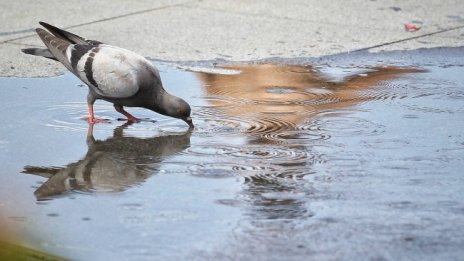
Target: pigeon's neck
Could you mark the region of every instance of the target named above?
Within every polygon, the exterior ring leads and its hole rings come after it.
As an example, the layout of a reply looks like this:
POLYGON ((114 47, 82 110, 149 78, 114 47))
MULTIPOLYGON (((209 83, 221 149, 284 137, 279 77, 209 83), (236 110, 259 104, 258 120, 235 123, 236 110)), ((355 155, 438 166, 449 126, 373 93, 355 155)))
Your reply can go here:
POLYGON ((151 105, 149 109, 150 109, 158 113, 168 116, 172 115, 169 115, 170 107, 170 101, 176 97, 172 95, 165 91, 164 89, 160 88, 158 92, 154 94, 155 96, 153 100, 154 101, 151 105))

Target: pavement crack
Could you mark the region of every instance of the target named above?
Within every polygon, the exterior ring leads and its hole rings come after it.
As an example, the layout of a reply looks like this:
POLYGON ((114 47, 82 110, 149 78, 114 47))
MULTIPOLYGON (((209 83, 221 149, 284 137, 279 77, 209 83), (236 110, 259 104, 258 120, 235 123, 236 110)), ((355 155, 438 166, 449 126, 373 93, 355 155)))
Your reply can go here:
POLYGON ((25 29, 13 31, 4 32, 0 32, 0 36, 5 36, 17 34, 29 32, 34 32, 35 29, 33 28, 28 28, 30 29, 25 29))
MULTIPOLYGON (((66 30, 79 27, 94 24, 118 19, 127 17, 146 13, 154 11, 161 10, 174 7, 186 5, 196 1, 187 1, 185 2, 163 6, 147 9, 141 10, 129 13, 119 15, 101 19, 83 23, 70 26, 62 28, 66 30)), ((36 34, 30 34, 6 40, 0 42, 0 44, 10 43, 11 42, 24 39, 31 37, 36 36, 36 34)), ((34 31, 36 29, 24 29, 22 30, 15 31, 11 34, 16 34, 25 32, 29 32, 30 30, 34 31)), ((8 32, 4 32, 3 36, 5 35, 9 35, 8 32)), ((0 31, 0 36, 2 36, 1 32, 0 31)))
POLYGON ((367 47, 358 49, 349 52, 358 52, 365 51, 376 48, 391 45, 398 43, 404 42, 416 39, 418 39, 434 35, 443 33, 460 29, 464 28, 464 25, 460 25, 462 26, 458 26, 433 32, 420 35, 401 39, 400 40, 392 41, 380 44, 367 47))
MULTIPOLYGON (((195 9, 214 12, 241 16, 259 18, 264 19, 268 19, 284 21, 290 21, 310 23, 318 25, 331 26, 339 27, 342 26, 338 23, 325 21, 321 21, 313 19, 309 19, 297 18, 290 16, 283 16, 267 14, 252 13, 237 11, 221 9, 202 6, 190 6, 195 9)), ((343 25, 346 26, 361 29, 371 30, 373 29, 384 30, 384 28, 377 27, 373 26, 353 25, 343 25)))

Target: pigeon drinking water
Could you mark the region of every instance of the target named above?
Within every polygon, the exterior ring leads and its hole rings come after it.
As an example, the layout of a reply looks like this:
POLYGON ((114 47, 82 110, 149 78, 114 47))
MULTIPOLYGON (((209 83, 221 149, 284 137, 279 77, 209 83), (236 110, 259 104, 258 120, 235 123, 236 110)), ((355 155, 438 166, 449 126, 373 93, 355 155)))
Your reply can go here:
POLYGON ((37 27, 36 31, 48 49, 34 48, 21 49, 24 53, 44 57, 58 61, 90 87, 87 99, 90 123, 105 121, 94 117, 93 105, 96 100, 101 99, 113 103, 116 110, 126 116, 129 122, 141 121, 124 110, 124 106, 131 107, 142 107, 170 117, 181 119, 187 123, 190 128, 194 127, 190 114, 191 110, 189 104, 182 99, 166 92, 163 87, 158 70, 147 60, 143 57, 128 50, 114 46, 104 44, 98 41, 85 39, 79 36, 43 22, 38 22, 50 32, 37 27))

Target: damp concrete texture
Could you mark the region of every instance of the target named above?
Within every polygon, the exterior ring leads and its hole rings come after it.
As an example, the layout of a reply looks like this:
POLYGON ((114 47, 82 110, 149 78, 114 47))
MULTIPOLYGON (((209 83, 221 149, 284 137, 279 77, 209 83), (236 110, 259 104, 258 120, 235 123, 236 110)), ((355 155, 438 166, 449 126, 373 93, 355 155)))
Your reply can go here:
POLYGON ((427 1, 365 1, 361 0, 347 1, 275 1, 250 1, 200 0, 192 1, 172 0, 150 1, 63 1, 1 1, 2 19, 0 26, 0 76, 47 76, 60 74, 65 70, 60 64, 19 53, 20 48, 44 46, 33 32, 39 21, 45 21, 83 36, 126 48, 153 59, 178 62, 221 59, 229 61, 251 61, 276 57, 294 58, 299 57, 316 57, 359 50, 378 51, 461 46, 464 40, 464 1, 443 0, 427 1), (406 32, 405 25, 411 23, 420 28, 417 32, 406 32))

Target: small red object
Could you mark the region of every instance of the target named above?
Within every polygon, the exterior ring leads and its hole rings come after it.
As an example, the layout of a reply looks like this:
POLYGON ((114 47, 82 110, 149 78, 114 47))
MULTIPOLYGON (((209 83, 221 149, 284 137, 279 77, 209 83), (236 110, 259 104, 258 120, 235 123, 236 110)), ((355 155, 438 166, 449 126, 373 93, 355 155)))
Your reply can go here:
POLYGON ((414 32, 420 29, 420 27, 418 27, 413 24, 405 24, 405 30, 409 32, 414 32))

